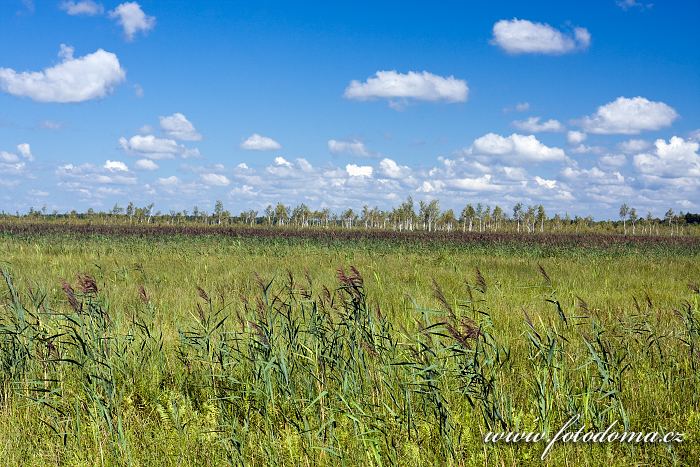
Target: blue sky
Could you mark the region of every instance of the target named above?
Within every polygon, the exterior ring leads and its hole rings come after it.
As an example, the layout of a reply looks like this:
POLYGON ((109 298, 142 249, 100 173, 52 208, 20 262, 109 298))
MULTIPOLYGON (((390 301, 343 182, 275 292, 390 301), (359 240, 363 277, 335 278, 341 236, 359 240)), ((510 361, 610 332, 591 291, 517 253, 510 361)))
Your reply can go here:
POLYGON ((614 218, 622 201, 659 216, 670 207, 677 211, 700 211, 700 61, 699 2, 658 2, 602 0, 594 2, 385 2, 195 2, 187 1, 7 0, 0 3, 0 209, 11 212, 46 206, 48 210, 109 209, 116 203, 154 204, 162 211, 212 207, 217 198, 234 212, 281 202, 337 209, 367 205, 389 208, 410 195, 417 199, 439 198, 444 208, 479 202, 509 208, 516 202, 545 204, 549 211, 614 218))

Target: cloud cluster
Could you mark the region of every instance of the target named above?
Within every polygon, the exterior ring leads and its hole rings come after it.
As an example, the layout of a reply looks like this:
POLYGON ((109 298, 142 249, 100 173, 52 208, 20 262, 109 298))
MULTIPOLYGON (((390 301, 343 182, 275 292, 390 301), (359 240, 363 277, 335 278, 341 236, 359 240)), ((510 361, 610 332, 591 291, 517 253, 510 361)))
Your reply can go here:
POLYGON ((186 158, 199 156, 199 152, 196 148, 192 149, 186 147, 173 139, 163 138, 159 138, 153 135, 135 135, 128 139, 124 137, 119 138, 119 143, 122 149, 127 152, 141 157, 154 160, 171 159, 177 156, 186 158))
MULTIPOLYGON (((32 162, 34 159, 29 143, 22 143, 17 146, 17 153, 0 150, 0 174, 18 176, 23 175, 27 175, 27 162, 32 162)), ((12 187, 19 184, 19 179, 6 179, 0 178, 3 186, 12 187)))
POLYGON ((104 165, 103 168, 110 172, 128 172, 129 170, 126 164, 121 161, 117 161, 107 160, 104 165))
POLYGON ((537 23, 515 18, 511 20, 500 20, 493 25, 493 33, 492 44, 496 45, 511 54, 523 54, 527 53, 538 54, 563 54, 586 49, 590 45, 591 37, 587 29, 579 27, 574 28, 572 34, 564 33, 545 23, 537 23))
POLYGON ((700 147, 700 143, 693 141, 686 140, 680 137, 674 136, 667 142, 662 139, 656 140, 654 144, 654 152, 641 153, 634 156, 634 165, 641 173, 658 177, 668 177, 675 178, 696 177, 700 178, 700 156, 697 151, 700 147))
POLYGON ((253 134, 241 143, 240 147, 245 150, 266 151, 278 150, 282 148, 281 144, 269 137, 261 135, 257 133, 253 133, 253 134))
POLYGON ((599 107, 594 114, 586 117, 582 121, 582 127, 590 133, 603 134, 624 134, 628 135, 637 134, 646 131, 658 130, 671 125, 678 117, 677 111, 665 103, 652 101, 639 96, 633 98, 619 97, 615 100, 599 107))
POLYGON ((60 8, 65 11, 68 15, 75 16, 79 15, 94 16, 104 14, 104 6, 92 0, 81 0, 77 1, 73 0, 67 0, 60 3, 60 8))
POLYGON ((128 41, 132 41, 137 33, 146 33, 155 27, 156 22, 156 18, 152 16, 146 15, 137 2, 126 2, 119 5, 109 13, 109 17, 117 21, 121 26, 125 36, 128 41))
POLYGON ((10 68, 0 68, 0 90, 16 96, 27 97, 40 102, 70 103, 81 102, 106 96, 110 92, 125 79, 126 73, 122 68, 116 55, 101 49, 79 58, 73 58, 74 48, 62 44, 59 56, 62 61, 58 64, 40 71, 30 72, 18 72, 10 68))
POLYGON ((230 180, 225 175, 213 173, 205 173, 200 176, 201 180, 207 185, 214 186, 227 186, 230 184, 230 180))
POLYGON ((489 133, 474 140, 467 153, 476 156, 488 156, 508 160, 512 163, 563 161, 567 159, 565 152, 560 148, 547 146, 541 142, 533 135, 523 135, 515 133, 506 137, 493 133, 489 133))
POLYGON ((201 134, 197 132, 193 124, 181 113, 175 113, 169 116, 163 116, 159 117, 160 125, 165 134, 177 140, 184 141, 198 141, 202 139, 201 134))
POLYGON ((352 177, 371 177, 373 173, 373 166, 359 166, 355 164, 347 164, 346 169, 347 173, 352 177))
POLYGON ((133 187, 137 185, 137 178, 129 172, 125 164, 120 161, 108 161, 101 167, 89 163, 81 164, 65 164, 57 167, 55 174, 58 179, 58 186, 66 191, 77 194, 82 200, 100 200, 114 196, 123 197, 127 195, 125 188, 130 187, 129 194, 134 194, 133 187))
POLYGON ((547 132, 560 132, 566 130, 563 124, 557 120, 551 119, 541 122, 539 117, 530 117, 525 120, 517 120, 512 123, 519 130, 532 133, 547 132))
POLYGON ((362 82, 353 79, 344 92, 344 98, 363 101, 377 99, 393 99, 427 101, 436 102, 441 101, 451 103, 463 102, 467 100, 469 88, 466 82, 453 76, 445 77, 439 76, 426 71, 402 73, 394 71, 377 71, 375 75, 362 82))
POLYGON ((331 153, 336 155, 341 154, 347 154, 362 157, 369 157, 373 155, 367 148, 363 142, 358 140, 346 141, 341 141, 332 139, 327 142, 328 148, 331 153))

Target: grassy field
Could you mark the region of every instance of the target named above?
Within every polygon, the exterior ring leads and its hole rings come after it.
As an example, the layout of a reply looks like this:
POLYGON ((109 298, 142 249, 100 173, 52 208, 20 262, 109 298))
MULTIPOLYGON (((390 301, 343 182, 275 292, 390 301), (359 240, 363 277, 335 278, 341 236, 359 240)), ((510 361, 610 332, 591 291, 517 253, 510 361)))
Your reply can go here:
POLYGON ((697 465, 700 460, 700 293, 700 250, 696 242, 597 245, 545 244, 445 242, 250 238, 222 236, 114 236, 22 233, 0 235, 0 266, 5 272, 0 313, 0 362, 2 369, 0 452, 4 465, 193 465, 197 464, 360 465, 697 465), (589 429, 602 430, 615 420, 619 431, 684 432, 682 443, 556 443, 544 462, 539 459, 546 443, 483 444, 486 431, 545 431, 553 435, 573 414, 580 414, 589 429))

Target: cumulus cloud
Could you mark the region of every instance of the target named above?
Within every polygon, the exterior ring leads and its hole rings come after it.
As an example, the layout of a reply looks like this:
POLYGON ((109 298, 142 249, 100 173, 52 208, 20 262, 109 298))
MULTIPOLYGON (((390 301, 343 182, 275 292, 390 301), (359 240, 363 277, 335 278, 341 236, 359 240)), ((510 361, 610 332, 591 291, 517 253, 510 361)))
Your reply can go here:
POLYGON ((200 176, 201 180, 207 185, 214 186, 227 186, 230 184, 230 180, 224 175, 213 173, 205 173, 200 176))
POLYGON ((346 141, 341 141, 332 139, 327 142, 329 151, 333 154, 348 154, 356 156, 367 157, 372 155, 363 142, 358 140, 346 141))
POLYGON ((631 9, 636 8, 643 10, 649 9, 653 7, 653 3, 649 3, 641 2, 637 0, 619 0, 615 3, 621 8, 626 11, 631 9))
POLYGON ((69 15, 82 15, 91 16, 100 15, 105 12, 103 5, 91 0, 81 0, 79 1, 67 0, 60 3, 60 8, 69 15))
POLYGON ((40 122, 38 126, 43 129, 50 130, 59 130, 64 127, 63 126, 60 122, 58 122, 50 120, 44 120, 40 122))
POLYGON ((292 164, 283 157, 281 156, 277 156, 274 160, 274 164, 275 166, 288 167, 292 167, 292 164))
POLYGON ((491 43, 498 46, 507 52, 513 54, 533 53, 538 54, 563 54, 586 49, 590 45, 591 36, 587 29, 579 27, 574 28, 572 33, 564 33, 545 23, 536 23, 515 18, 511 20, 500 20, 493 25, 493 38, 491 43))
POLYGON ((651 142, 641 139, 632 139, 622 142, 618 145, 621 150, 626 153, 638 153, 643 151, 647 149, 651 146, 651 142))
POLYGON ((182 145, 178 144, 175 140, 163 138, 158 138, 153 135, 135 135, 128 139, 122 136, 119 140, 120 145, 125 151, 139 154, 150 159, 165 159, 172 158, 176 155, 183 153, 185 149, 182 145))
POLYGON ((302 158, 297 158, 296 161, 298 167, 304 172, 310 173, 313 171, 313 167, 306 159, 302 158))
POLYGON ((122 28, 126 39, 130 41, 134 39, 135 35, 140 32, 146 33, 155 27, 156 21, 155 17, 146 15, 137 2, 126 2, 119 5, 109 13, 110 18, 114 19, 122 28))
POLYGON ((283 147, 278 142, 271 138, 266 136, 263 136, 257 133, 253 133, 252 135, 242 142, 240 146, 242 149, 249 150, 263 151, 278 150, 283 147))
POLYGON ((537 175, 534 179, 537 185, 549 189, 553 189, 557 186, 557 181, 555 180, 545 179, 538 176, 537 175))
POLYGON ((27 143, 22 143, 17 145, 17 149, 23 158, 29 161, 33 161, 34 157, 32 153, 30 145, 27 143))
POLYGON ((57 168, 56 173, 60 181, 60 185, 70 191, 74 191, 86 194, 83 190, 91 191, 88 188, 103 185, 134 185, 137 179, 126 171, 120 169, 126 168, 125 164, 118 161, 108 161, 103 167, 98 167, 88 163, 79 165, 69 164, 62 165, 57 168))
POLYGON ((196 148, 188 148, 173 139, 163 138, 159 138, 153 135, 135 135, 128 139, 124 137, 119 138, 119 143, 123 150, 129 153, 145 158, 157 160, 162 159, 171 159, 178 155, 184 159, 201 157, 200 151, 196 148))
POLYGON ((567 139, 568 143, 575 145, 581 144, 587 137, 586 133, 585 133, 578 131, 573 131, 573 130, 567 132, 567 139))
POLYGON ((599 160, 601 165, 611 167, 621 167, 625 165, 627 161, 626 155, 621 154, 608 154, 599 158, 599 160))
POLYGON ((152 170, 157 170, 159 167, 156 163, 149 159, 140 159, 136 161, 135 165, 138 169, 145 170, 154 171, 152 170))
POLYGON ((625 178, 619 171, 607 172, 595 166, 590 169, 585 169, 573 166, 574 167, 566 167, 561 171, 561 175, 566 178, 589 184, 605 185, 616 184, 621 184, 625 182, 625 178))
POLYGON ((104 165, 103 168, 111 172, 128 172, 128 168, 126 164, 124 162, 118 161, 107 160, 104 165))
POLYGON ((355 164, 347 164, 346 167, 346 171, 350 177, 371 177, 373 173, 373 167, 369 166, 359 166, 355 164))
POLYGON ((160 178, 159 177, 157 183, 162 186, 169 187, 171 187, 179 184, 180 182, 179 178, 178 177, 173 175, 173 176, 168 177, 160 178))
POLYGON ((697 151, 700 147, 700 143, 673 136, 668 143, 662 139, 657 139, 654 144, 655 150, 650 153, 641 153, 634 156, 634 164, 638 171, 644 174, 652 175, 662 177, 700 177, 700 156, 697 151))
POLYGON ((363 101, 377 99, 429 101, 433 102, 442 101, 450 103, 466 102, 469 90, 466 82, 453 76, 444 77, 433 74, 426 71, 402 73, 393 70, 391 71, 379 71, 372 77, 363 82, 354 80, 345 88, 344 98, 363 101))
POLYGON ((125 79, 126 73, 122 68, 116 55, 99 48, 96 52, 77 58, 73 58, 74 48, 62 44, 59 54, 61 63, 43 70, 34 72, 18 72, 10 68, 0 68, 0 90, 9 94, 22 97, 28 97, 39 102, 74 103, 104 97, 125 79))
POLYGON ((404 179, 410 176, 412 170, 407 166, 402 166, 398 164, 393 160, 388 158, 383 158, 379 163, 379 172, 384 176, 394 179, 404 179))
MULTIPOLYGON (((482 192, 487 192, 500 191, 504 188, 492 181, 493 176, 490 174, 485 174, 478 177, 463 177, 450 179, 442 184, 463 191, 482 192)), ((437 184, 435 188, 440 187, 437 184)), ((434 181, 432 185, 436 185, 434 181)))
POLYGON ((430 193, 440 192, 444 187, 444 182, 440 180, 424 180, 416 190, 416 192, 429 194, 430 193))
POLYGON ((487 156, 498 157, 515 161, 526 162, 539 162, 562 161, 567 159, 565 152, 561 149, 556 147, 549 147, 542 143, 533 135, 526 136, 514 133, 507 137, 502 136, 494 133, 489 133, 476 139, 467 153, 477 156, 487 156))
POLYGON ((550 119, 546 121, 540 122, 540 117, 530 117, 525 120, 517 120, 512 123, 517 129, 531 133, 546 132, 559 132, 565 129, 563 125, 558 120, 550 119))
POLYGON ((15 163, 19 161, 19 157, 16 154, 4 151, 0 151, 0 160, 1 162, 10 163, 15 163))
POLYGON ((633 98, 619 97, 614 101, 599 107, 594 114, 586 117, 582 121, 582 127, 590 133, 605 134, 638 134, 644 131, 657 130, 671 125, 678 117, 677 112, 670 106, 662 102, 651 101, 643 97, 638 96, 633 98))
POLYGON ((159 117, 161 129, 169 136, 177 140, 186 141, 198 141, 202 139, 201 134, 197 132, 192 123, 181 113, 175 113, 169 116, 163 116, 159 117))

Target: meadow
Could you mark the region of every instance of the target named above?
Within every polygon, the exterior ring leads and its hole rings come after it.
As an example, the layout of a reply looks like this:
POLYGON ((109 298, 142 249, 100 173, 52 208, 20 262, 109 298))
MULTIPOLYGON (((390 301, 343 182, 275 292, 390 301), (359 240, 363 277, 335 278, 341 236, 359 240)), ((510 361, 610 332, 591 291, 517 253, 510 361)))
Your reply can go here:
POLYGON ((412 238, 335 238, 271 235, 207 235, 201 232, 138 235, 134 232, 72 233, 64 231, 33 233, 29 230, 0 234, 0 266, 4 276, 0 298, 0 411, 0 454, 4 465, 467 465, 697 465, 700 460, 700 290, 700 245, 697 238, 627 241, 622 237, 550 237, 545 241, 473 236, 477 241, 412 238), (614 420, 621 431, 682 432, 683 443, 559 443, 542 462, 544 443, 484 444, 487 431, 543 431, 552 434, 576 413, 590 429, 603 430, 614 420))

